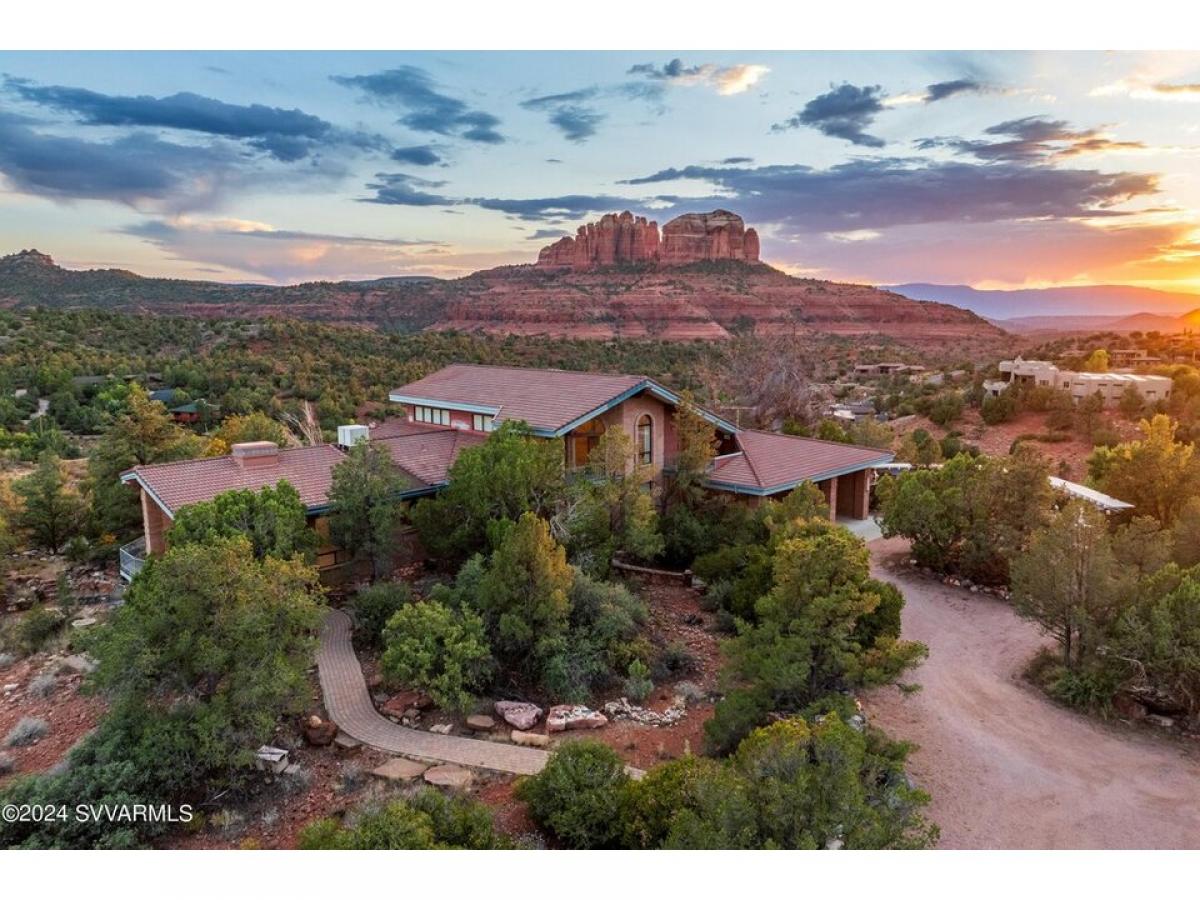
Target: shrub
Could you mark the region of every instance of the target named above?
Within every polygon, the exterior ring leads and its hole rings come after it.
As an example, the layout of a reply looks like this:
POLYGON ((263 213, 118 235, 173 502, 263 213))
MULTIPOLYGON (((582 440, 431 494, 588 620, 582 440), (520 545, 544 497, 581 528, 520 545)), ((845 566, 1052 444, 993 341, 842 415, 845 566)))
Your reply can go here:
POLYGON ((747 735, 765 722, 772 707, 772 701, 765 691, 749 689, 739 689, 730 692, 716 704, 713 717, 704 724, 705 750, 712 755, 722 756, 732 752, 747 735))
POLYGON ((345 825, 334 819, 323 819, 309 825, 299 834, 298 847, 305 850, 356 849, 505 849, 510 846, 508 840, 495 832, 491 813, 482 803, 463 796, 449 796, 426 787, 409 798, 394 800, 383 805, 369 808, 360 814, 352 825, 345 825))
POLYGON ((15 760, 10 754, 4 753, 0 753, 0 776, 6 775, 15 770, 15 760))
POLYGON ((4 740, 4 747, 19 747, 26 746, 35 742, 46 736, 49 732, 49 725, 44 719, 23 716, 9 732, 4 740))
POLYGON ((653 690, 654 684, 649 675, 649 668, 640 660, 635 660, 628 666, 628 676, 624 683, 624 690, 627 697, 634 702, 639 704, 643 703, 653 690))
POLYGON ((654 668, 651 673, 654 679, 661 681, 691 673, 697 668, 697 660, 684 643, 677 641, 673 641, 665 646, 655 659, 654 668))
POLYGON ((6 669, 15 663, 17 658, 13 653, 7 652, 0 652, 0 670, 6 669))
POLYGON ((31 680, 26 690, 30 696, 41 699, 49 696, 53 693, 56 686, 56 680, 54 676, 48 673, 44 673, 36 676, 31 680))
POLYGON ((355 622, 355 637, 362 646, 376 649, 382 645, 384 628, 397 612, 412 601, 413 597, 411 588, 406 582, 378 582, 358 592, 354 597, 352 604, 355 622))
POLYGON ((703 781, 711 780, 720 768, 720 762, 691 755, 654 766, 640 781, 630 781, 627 789, 623 819, 624 827, 623 841, 627 846, 638 849, 655 849, 661 847, 669 835, 673 819, 678 811, 694 804, 697 787, 703 781))
POLYGON ((405 606, 395 613, 384 629, 383 638, 385 648, 381 661, 382 673, 401 684, 427 692, 438 705, 446 709, 465 712, 475 704, 474 693, 487 684, 494 666, 481 618, 469 609, 455 611, 437 601, 430 600, 405 606))
POLYGON ((15 640, 18 647, 26 654, 36 653, 59 631, 63 623, 63 617, 58 611, 49 609, 39 605, 32 608, 22 615, 15 629, 15 640))
POLYGON ((567 744, 554 751, 543 770, 538 774, 520 783, 516 795, 528 804, 530 814, 534 821, 564 846, 571 849, 608 849, 621 847, 623 829, 621 815, 625 790, 629 780, 622 760, 614 750, 596 740, 579 740, 567 744))

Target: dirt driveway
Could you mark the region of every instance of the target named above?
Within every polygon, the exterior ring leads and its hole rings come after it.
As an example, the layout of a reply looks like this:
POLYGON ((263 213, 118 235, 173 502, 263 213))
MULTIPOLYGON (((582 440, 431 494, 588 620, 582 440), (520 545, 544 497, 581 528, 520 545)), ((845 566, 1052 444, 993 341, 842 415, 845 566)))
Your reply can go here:
POLYGON ((921 691, 905 697, 895 688, 881 689, 864 698, 871 720, 893 735, 922 745, 910 759, 912 776, 934 797, 928 813, 942 828, 942 848, 1200 848, 1200 748, 1121 725, 1097 723, 1051 703, 1019 677, 1024 665, 1047 639, 1001 601, 888 570, 880 562, 905 550, 905 542, 896 539, 870 543, 875 576, 901 586, 907 599, 903 617, 904 636, 927 643, 931 656, 906 680, 924 685, 921 691))

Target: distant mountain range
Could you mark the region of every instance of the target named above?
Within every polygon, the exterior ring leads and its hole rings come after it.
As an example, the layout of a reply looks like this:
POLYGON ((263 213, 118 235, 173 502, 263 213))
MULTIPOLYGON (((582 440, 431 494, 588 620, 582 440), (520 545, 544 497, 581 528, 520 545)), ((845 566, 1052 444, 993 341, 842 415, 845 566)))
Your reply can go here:
POLYGON ((729 257, 747 253, 745 233, 734 241, 727 220, 734 215, 720 212, 700 217, 699 225, 664 245, 674 254, 668 261, 620 256, 620 249, 637 241, 622 241, 622 217, 615 217, 612 228, 584 229, 569 247, 559 241, 554 252, 542 253, 540 265, 506 266, 451 280, 391 278, 352 282, 315 282, 282 286, 225 284, 207 281, 145 278, 124 270, 69 270, 33 249, 0 258, 0 307, 105 308, 123 312, 219 318, 293 317, 400 332, 451 330, 603 340, 618 338, 655 338, 664 340, 727 339, 733 333, 884 335, 915 345, 943 347, 968 341, 1003 342, 1004 333, 974 313, 940 302, 919 302, 875 287, 796 278, 753 259, 729 257), (695 253, 697 260, 680 259, 684 251, 695 253))
POLYGON ((1197 321, 1189 316, 1200 307, 1200 294, 1164 291, 1124 285, 1106 285, 1007 290, 979 290, 966 285, 943 285, 923 283, 908 283, 888 288, 909 298, 947 303, 972 311, 1010 330, 1091 330, 1102 329, 1122 331, 1145 330, 1173 331, 1197 327, 1197 321))

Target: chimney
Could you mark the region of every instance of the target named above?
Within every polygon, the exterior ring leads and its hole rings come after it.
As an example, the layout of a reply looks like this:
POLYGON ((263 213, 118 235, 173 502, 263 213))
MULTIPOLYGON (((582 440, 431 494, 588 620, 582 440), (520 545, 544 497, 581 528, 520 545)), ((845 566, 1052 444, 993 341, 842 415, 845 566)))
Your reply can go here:
POLYGON ((234 444, 231 449, 233 459, 241 469, 254 469, 271 467, 278 463, 279 448, 276 443, 268 441, 255 441, 234 444))
POLYGON ((369 440, 370 427, 366 425, 356 424, 338 425, 337 445, 347 449, 353 446, 359 442, 369 440))

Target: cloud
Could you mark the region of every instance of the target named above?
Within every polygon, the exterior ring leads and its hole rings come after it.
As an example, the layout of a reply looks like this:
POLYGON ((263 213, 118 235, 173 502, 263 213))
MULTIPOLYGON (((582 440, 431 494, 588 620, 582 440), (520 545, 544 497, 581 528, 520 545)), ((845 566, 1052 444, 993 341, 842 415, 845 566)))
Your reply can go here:
POLYGON ((533 111, 549 111, 549 121, 555 127, 569 140, 578 143, 583 142, 595 134, 598 126, 605 119, 605 115, 582 103, 593 99, 599 94, 599 88, 591 87, 568 92, 535 97, 520 103, 521 107, 533 111))
POLYGON ((420 145, 393 149, 391 159, 397 162, 406 163, 421 166, 435 165, 442 162, 442 158, 434 148, 428 145, 420 145))
POLYGON ((804 108, 788 119, 773 126, 772 130, 777 132, 803 127, 811 127, 827 136, 842 139, 856 145, 870 147, 882 147, 885 143, 882 139, 866 133, 866 129, 872 125, 876 116, 884 109, 882 88, 878 85, 861 87, 844 83, 809 101, 804 108))
POLYGON ((376 173, 375 181, 365 185, 368 189, 376 192, 374 197, 363 198, 361 202, 368 202, 389 205, 419 206, 452 205, 458 201, 438 194, 430 193, 427 189, 439 188, 445 185, 445 181, 433 181, 402 173, 376 173))
POLYGON ((469 141, 493 144, 503 143, 506 139, 499 132, 500 119, 488 112, 471 108, 464 102, 439 91, 433 79, 423 69, 407 65, 369 75, 347 76, 331 76, 331 80, 340 85, 361 91, 369 98, 380 104, 400 107, 406 110, 398 122, 416 131, 459 137, 469 141))
POLYGON ((527 236, 527 240, 556 240, 565 236, 569 236, 573 233, 565 229, 537 229, 535 232, 527 236))
POLYGON ((731 156, 721 160, 721 165, 741 165, 748 164, 753 162, 753 157, 745 156, 731 156))
POLYGON ((277 282, 290 282, 316 278, 337 280, 403 274, 419 262, 419 254, 444 247, 439 242, 416 240, 376 238, 273 228, 270 224, 234 219, 198 219, 182 216, 168 220, 152 219, 120 229, 119 233, 139 238, 156 247, 172 258, 219 267, 226 277, 240 278, 247 274, 277 282))
POLYGON ((1065 159, 1087 154, 1140 151, 1148 150, 1147 146, 1139 141, 1120 141, 1112 139, 1100 128, 1075 129, 1066 121, 1049 119, 1042 116, 1030 116, 993 125, 984 131, 985 135, 1008 138, 1000 141, 972 140, 957 138, 928 138, 917 142, 918 149, 926 150, 944 147, 985 160, 997 160, 1035 162, 1065 159))
POLYGON ((1200 83, 1176 83, 1151 79, 1144 75, 1122 79, 1097 87, 1090 92, 1090 96, 1127 96, 1137 99, 1195 102, 1200 101, 1200 83))
POLYGON ((641 205, 626 198, 602 195, 566 195, 554 197, 519 199, 489 198, 470 198, 463 202, 482 208, 506 213, 527 221, 537 221, 559 218, 578 218, 589 213, 607 212, 641 205))
POLYGON ((987 86, 972 78, 961 78, 954 80, 935 83, 927 86, 924 99, 926 103, 932 103, 965 93, 980 93, 990 90, 987 86))
POLYGON ((768 67, 756 64, 740 64, 724 67, 709 63, 690 66, 685 66, 681 59, 676 58, 661 66, 650 63, 637 64, 630 68, 627 74, 680 86, 704 86, 713 89, 718 95, 729 96, 745 92, 756 84, 770 71, 768 67))
POLYGON ((659 201, 698 209, 710 204, 738 210, 751 224, 768 224, 781 237, 827 232, 877 230, 920 223, 1013 221, 1033 218, 1098 219, 1128 215, 1115 207, 1127 201, 1156 194, 1159 180, 1154 174, 1033 166, 1015 162, 918 162, 900 159, 858 159, 820 170, 801 165, 750 167, 690 166, 663 170, 624 183, 635 185, 700 182, 714 191, 709 197, 662 195, 659 201))
POLYGON ((322 146, 338 144, 377 149, 384 144, 381 138, 359 132, 345 131, 320 118, 297 109, 286 109, 258 104, 236 105, 189 92, 181 92, 166 97, 108 95, 85 89, 58 85, 39 85, 27 80, 9 77, 5 81, 5 88, 23 100, 70 115, 84 125, 164 128, 240 140, 282 162, 293 162, 304 158, 322 146))
POLYGON ((29 119, 0 113, 0 171, 14 190, 57 200, 94 199, 122 203, 136 208, 181 211, 212 206, 229 186, 244 182, 248 173, 244 160, 228 146, 216 145, 197 146, 172 143, 141 131, 104 142, 46 134, 32 127, 29 119))

